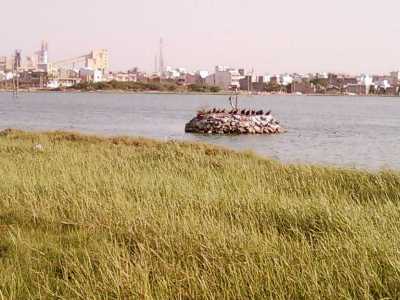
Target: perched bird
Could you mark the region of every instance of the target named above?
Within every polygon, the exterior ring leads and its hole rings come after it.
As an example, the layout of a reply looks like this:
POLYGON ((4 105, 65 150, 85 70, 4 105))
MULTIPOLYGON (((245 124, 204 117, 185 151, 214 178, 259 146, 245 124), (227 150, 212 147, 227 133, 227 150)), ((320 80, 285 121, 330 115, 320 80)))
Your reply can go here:
POLYGON ((256 114, 255 110, 252 110, 251 113, 251 115, 255 115, 256 114))
POLYGON ((247 112, 246 111, 244 108, 241 112, 242 116, 243 115, 247 112))
POLYGON ((237 114, 239 111, 239 109, 235 109, 233 112, 233 114, 237 114))
POLYGON ((271 110, 270 110, 266 112, 265 115, 267 116, 271 114, 271 110))
POLYGON ((225 113, 225 109, 223 109, 219 112, 221 113, 225 113))
POLYGON ((260 110, 256 112, 256 115, 263 115, 263 110, 260 110))
POLYGON ((250 114, 250 110, 247 110, 245 114, 247 115, 245 116, 249 116, 250 114))
POLYGON ((216 111, 216 108, 213 108, 212 113, 216 113, 217 109, 216 111))

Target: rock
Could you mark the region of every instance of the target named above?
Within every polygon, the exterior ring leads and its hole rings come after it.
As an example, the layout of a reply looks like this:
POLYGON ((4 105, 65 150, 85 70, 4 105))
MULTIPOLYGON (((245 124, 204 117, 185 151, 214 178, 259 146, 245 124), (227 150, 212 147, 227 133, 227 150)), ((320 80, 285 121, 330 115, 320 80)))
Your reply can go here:
POLYGON ((247 132, 246 128, 242 127, 239 127, 238 130, 239 132, 243 134, 243 133, 247 133, 247 132))
MULTIPOLYGON (((240 115, 240 111, 225 113, 224 110, 218 110, 220 113, 205 112, 198 115, 185 125, 185 131, 195 133, 222 134, 269 134, 285 132, 285 130, 281 128, 278 121, 274 119, 271 114, 265 115, 256 114, 240 115)), ((218 111, 215 108, 214 111, 218 111)), ((244 110, 247 112, 250 110, 244 110)))
POLYGON ((261 127, 257 126, 254 126, 255 133, 259 134, 263 133, 263 129, 262 131, 261 127))

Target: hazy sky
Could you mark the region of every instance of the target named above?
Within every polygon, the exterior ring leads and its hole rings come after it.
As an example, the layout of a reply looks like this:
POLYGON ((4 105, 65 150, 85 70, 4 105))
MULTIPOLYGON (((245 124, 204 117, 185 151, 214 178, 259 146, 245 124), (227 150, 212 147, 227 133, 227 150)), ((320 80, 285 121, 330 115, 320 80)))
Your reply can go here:
POLYGON ((37 49, 42 39, 48 40, 51 60, 72 57, 84 54, 93 48, 109 48, 111 69, 126 69, 136 66, 148 71, 154 70, 154 57, 158 50, 159 37, 164 37, 166 64, 176 67, 184 66, 191 70, 202 69, 212 69, 216 64, 238 67, 254 68, 258 73, 331 71, 381 73, 400 68, 400 0, 273 0, 112 0, 70 0, 66 1, 44 0, 5 1, 1 4, 0 55, 10 55, 15 48, 22 49, 24 57, 37 49))

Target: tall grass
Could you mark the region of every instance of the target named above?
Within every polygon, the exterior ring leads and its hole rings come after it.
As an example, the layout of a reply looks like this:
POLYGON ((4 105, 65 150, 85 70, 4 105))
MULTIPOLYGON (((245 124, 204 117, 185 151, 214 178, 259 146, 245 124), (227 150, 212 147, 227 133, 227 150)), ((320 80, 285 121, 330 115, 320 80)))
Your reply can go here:
POLYGON ((260 158, 250 153, 237 153, 207 145, 170 142, 164 143, 142 139, 116 138, 107 139, 60 132, 37 134, 9 130, 0 134, 0 299, 251 299, 366 299, 387 298, 396 299, 400 297, 400 173, 388 171, 377 173, 321 167, 288 165, 260 158), (44 148, 35 147, 39 142, 44 148))

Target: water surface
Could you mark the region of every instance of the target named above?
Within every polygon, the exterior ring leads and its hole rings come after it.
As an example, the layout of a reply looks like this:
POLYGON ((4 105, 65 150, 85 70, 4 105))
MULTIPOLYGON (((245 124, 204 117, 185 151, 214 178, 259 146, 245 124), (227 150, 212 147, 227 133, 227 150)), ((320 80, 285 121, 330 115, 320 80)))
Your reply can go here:
POLYGON ((270 136, 205 136, 184 133, 184 124, 193 117, 198 109, 204 107, 228 107, 227 96, 189 95, 129 94, 115 93, 27 93, 14 100, 9 93, 0 93, 0 129, 15 128, 30 130, 68 130, 107 135, 120 135, 143 136, 162 140, 171 139, 198 141, 216 144, 239 150, 250 149, 259 154, 286 162, 325 164, 372 169, 386 168, 400 169, 400 98, 362 97, 322 97, 300 96, 244 96, 240 98, 240 106, 266 110, 271 109, 275 116, 289 132, 285 134, 270 136))

